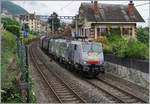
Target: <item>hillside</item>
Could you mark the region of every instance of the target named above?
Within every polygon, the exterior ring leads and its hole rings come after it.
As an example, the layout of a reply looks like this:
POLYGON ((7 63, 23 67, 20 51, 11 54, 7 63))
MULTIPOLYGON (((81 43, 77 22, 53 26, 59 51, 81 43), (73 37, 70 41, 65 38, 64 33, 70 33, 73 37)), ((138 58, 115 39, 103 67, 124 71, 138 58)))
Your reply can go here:
POLYGON ((10 14, 15 15, 25 14, 28 13, 27 11, 18 5, 15 4, 9 1, 3 1, 1 2, 2 8, 2 9, 6 9, 10 14))

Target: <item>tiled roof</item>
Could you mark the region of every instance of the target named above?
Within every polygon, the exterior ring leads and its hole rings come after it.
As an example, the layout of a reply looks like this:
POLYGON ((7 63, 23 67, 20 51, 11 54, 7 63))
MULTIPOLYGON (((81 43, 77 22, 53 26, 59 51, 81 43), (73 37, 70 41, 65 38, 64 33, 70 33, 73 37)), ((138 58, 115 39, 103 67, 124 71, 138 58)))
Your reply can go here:
POLYGON ((80 15, 86 17, 89 22, 96 22, 94 21, 101 22, 144 22, 143 18, 141 16, 135 7, 134 11, 133 15, 129 15, 128 12, 128 5, 114 4, 104 4, 98 3, 98 11, 99 11, 97 15, 95 14, 93 8, 92 10, 93 4, 91 3, 83 3, 82 2, 81 7, 83 10, 83 15, 80 15))

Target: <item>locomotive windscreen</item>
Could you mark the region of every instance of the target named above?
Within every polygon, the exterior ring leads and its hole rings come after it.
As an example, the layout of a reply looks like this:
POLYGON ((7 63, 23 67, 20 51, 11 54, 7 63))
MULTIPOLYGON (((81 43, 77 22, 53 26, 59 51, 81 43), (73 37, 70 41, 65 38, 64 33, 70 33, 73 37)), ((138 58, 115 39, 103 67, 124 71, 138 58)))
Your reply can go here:
POLYGON ((84 52, 89 52, 90 51, 95 52, 99 52, 97 53, 102 52, 102 47, 98 44, 90 43, 92 44, 84 44, 82 45, 83 51, 84 52))

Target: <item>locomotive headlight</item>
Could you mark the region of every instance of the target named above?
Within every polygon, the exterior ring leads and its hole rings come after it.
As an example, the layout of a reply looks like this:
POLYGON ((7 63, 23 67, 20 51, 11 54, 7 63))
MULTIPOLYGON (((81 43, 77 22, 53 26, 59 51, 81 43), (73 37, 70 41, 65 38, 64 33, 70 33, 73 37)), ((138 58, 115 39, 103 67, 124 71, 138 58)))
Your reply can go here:
POLYGON ((86 64, 88 62, 85 61, 82 63, 86 64))

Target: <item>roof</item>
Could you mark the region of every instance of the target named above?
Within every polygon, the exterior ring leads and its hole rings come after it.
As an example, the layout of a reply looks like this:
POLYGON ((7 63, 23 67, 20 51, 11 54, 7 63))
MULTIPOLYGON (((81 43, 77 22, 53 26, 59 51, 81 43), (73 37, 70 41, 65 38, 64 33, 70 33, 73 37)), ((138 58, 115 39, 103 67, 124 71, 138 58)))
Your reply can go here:
POLYGON ((20 15, 20 19, 23 20, 28 19, 32 19, 32 20, 37 18, 35 14, 27 14, 25 15, 20 15))
POLYGON ((80 15, 86 17, 87 19, 87 21, 92 22, 96 22, 94 21, 101 22, 144 22, 143 18, 141 16, 137 10, 135 7, 134 12, 132 16, 131 17, 128 13, 128 5, 116 4, 106 4, 98 3, 98 9, 99 11, 97 15, 95 15, 94 10, 92 8, 93 4, 91 3, 82 3, 80 9, 83 8, 83 15, 80 15))

